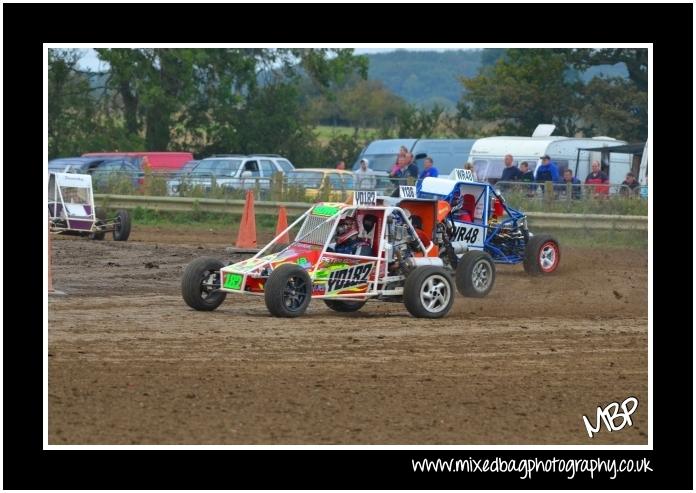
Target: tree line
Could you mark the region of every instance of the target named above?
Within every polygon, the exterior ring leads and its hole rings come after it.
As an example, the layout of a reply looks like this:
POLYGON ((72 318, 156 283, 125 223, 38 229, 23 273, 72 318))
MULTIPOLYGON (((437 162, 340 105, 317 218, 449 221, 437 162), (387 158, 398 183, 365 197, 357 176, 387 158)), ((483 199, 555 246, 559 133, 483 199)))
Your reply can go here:
MULTIPOLYGON (((439 103, 423 105, 409 103, 390 89, 384 81, 368 78, 369 57, 355 55, 351 49, 248 49, 150 48, 146 49, 96 49, 100 59, 108 63, 108 70, 97 74, 80 69, 81 51, 65 49, 49 49, 49 157, 54 157, 109 150, 189 150, 200 156, 221 153, 280 153, 300 165, 329 165, 341 158, 351 163, 368 140, 375 138, 476 137, 491 135, 530 135, 538 123, 555 123, 557 135, 607 135, 631 142, 647 138, 647 49, 493 49, 468 53, 467 61, 478 63, 477 73, 462 69, 459 79, 460 95, 455 109, 439 103), (628 77, 587 77, 590 68, 624 63, 628 77), (314 130, 317 124, 353 127, 352 134, 336 134, 327 142, 320 142, 314 130)), ((430 55, 422 51, 415 55, 422 66, 426 66, 430 55)), ((399 51, 385 54, 390 61, 406 54, 399 51)))

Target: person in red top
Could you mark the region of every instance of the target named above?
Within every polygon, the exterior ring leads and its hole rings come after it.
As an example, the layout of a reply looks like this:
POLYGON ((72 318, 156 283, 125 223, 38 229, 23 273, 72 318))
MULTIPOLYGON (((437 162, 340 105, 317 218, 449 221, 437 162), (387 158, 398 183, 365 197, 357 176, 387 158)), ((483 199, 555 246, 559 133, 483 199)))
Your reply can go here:
POLYGON ((594 185, 595 193, 597 195, 608 195, 609 191, 609 181, 608 177, 605 173, 601 171, 601 166, 598 160, 593 161, 591 166, 592 170, 588 175, 585 181, 585 184, 594 185))

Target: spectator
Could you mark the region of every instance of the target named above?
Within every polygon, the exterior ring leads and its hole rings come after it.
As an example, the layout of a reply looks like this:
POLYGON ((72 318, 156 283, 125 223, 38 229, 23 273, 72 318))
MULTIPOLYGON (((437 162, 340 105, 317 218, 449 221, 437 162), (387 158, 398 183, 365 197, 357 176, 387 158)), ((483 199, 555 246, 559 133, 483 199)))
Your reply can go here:
POLYGON ((548 181, 556 183, 560 181, 559 177, 558 170, 556 163, 551 161, 550 157, 547 155, 541 156, 541 164, 536 168, 535 173, 535 181, 541 183, 548 181))
POLYGON ((406 153, 406 159, 407 165, 405 169, 405 176, 415 178, 413 179, 418 179, 419 171, 412 153, 406 153))
POLYGON ((598 195, 608 195, 609 191, 609 181, 607 175, 601 171, 601 166, 598 160, 593 161, 591 166, 592 170, 588 175, 585 181, 586 184, 594 186, 595 194, 598 195))
POLYGON ((360 164, 360 168, 355 172, 355 176, 356 188, 360 190, 374 190, 376 187, 376 177, 373 171, 369 167, 369 161, 366 159, 361 159, 360 164))
POLYGON ((345 170, 346 168, 345 162, 342 160, 341 160, 337 163, 336 168, 338 170, 345 170))
POLYGON ((528 162, 524 161, 519 165, 520 174, 519 181, 526 182, 534 182, 534 176, 533 172, 529 171, 529 166, 528 162))
POLYGON ((504 169, 500 181, 506 182, 517 181, 520 179, 521 175, 520 169, 513 165, 513 155, 507 154, 504 159, 505 168, 504 169))
POLYGON ((407 164, 405 155, 397 157, 397 162, 390 171, 389 176, 393 184, 397 187, 401 184, 406 184, 402 182, 405 177, 404 169, 406 168, 407 164))
POLYGON ((628 172, 625 179, 622 183, 621 191, 621 195, 625 196, 629 196, 638 195, 640 192, 640 184, 636 179, 634 173, 628 172))
POLYGON ((426 177, 438 177, 439 173, 437 169, 433 166, 433 161, 432 157, 427 156, 424 161, 424 168, 418 177, 419 181, 426 177))
MULTIPOLYGON (((565 169, 563 175, 563 182, 566 186, 570 183, 572 185, 571 198, 574 199, 581 199, 581 184, 580 180, 573 176, 571 169, 565 169)), ((566 189, 565 187, 561 192, 565 193, 566 189)))

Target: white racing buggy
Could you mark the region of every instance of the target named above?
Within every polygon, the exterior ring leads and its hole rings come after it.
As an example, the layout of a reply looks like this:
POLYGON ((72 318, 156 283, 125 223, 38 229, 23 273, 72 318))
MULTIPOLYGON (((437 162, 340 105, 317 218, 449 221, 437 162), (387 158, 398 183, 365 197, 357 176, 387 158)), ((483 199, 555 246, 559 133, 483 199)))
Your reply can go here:
MULTIPOLYGON (((438 202, 431 200, 401 200, 398 206, 385 205, 375 192, 356 192, 356 203, 321 203, 314 205, 251 259, 228 265, 213 257, 197 258, 185 268, 182 280, 182 295, 185 302, 194 309, 204 311, 215 310, 229 294, 263 295, 269 313, 279 317, 295 317, 304 313, 312 299, 321 299, 330 309, 340 312, 354 312, 362 308, 368 300, 403 303, 410 314, 420 318, 441 318, 451 310, 455 294, 453 272, 443 264, 437 244, 432 240, 435 236, 438 202), (283 245, 280 240, 297 225, 300 229, 292 242, 283 245), (411 221, 418 215, 418 229, 411 221)), ((472 278, 461 281, 461 287, 471 289, 472 278)))
POLYGON ((96 240, 102 240, 107 232, 112 232, 114 241, 126 241, 130 235, 131 227, 130 215, 124 210, 117 210, 115 217, 107 218, 104 210, 100 208, 95 208, 92 187, 92 180, 90 175, 67 173, 49 173, 48 204, 49 228, 51 233, 71 235, 86 236, 96 240))

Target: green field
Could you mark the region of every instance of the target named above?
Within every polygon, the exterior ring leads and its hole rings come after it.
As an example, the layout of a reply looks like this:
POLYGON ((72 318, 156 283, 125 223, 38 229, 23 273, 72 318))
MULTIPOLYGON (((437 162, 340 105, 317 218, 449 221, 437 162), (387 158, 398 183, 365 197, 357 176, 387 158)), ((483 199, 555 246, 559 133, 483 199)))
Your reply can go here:
MULTIPOLYGON (((193 229, 203 230, 225 228, 236 228, 242 218, 237 214, 227 214, 200 212, 175 213, 171 212, 160 212, 138 208, 133 211, 133 220, 135 228, 139 225, 162 227, 175 230, 179 228, 189 231, 193 229)), ((648 231, 627 231, 572 229, 560 230, 554 229, 535 232, 552 234, 564 246, 592 248, 615 248, 648 249, 648 231)), ((256 219, 257 232, 271 233, 275 230, 277 219, 276 215, 265 215, 257 214, 256 219)), ((288 216, 289 225, 297 216, 288 216)))
MULTIPOLYGON (((327 145, 332 138, 342 135, 347 136, 352 136, 356 130, 352 127, 338 126, 315 126, 315 134, 317 135, 318 139, 322 145, 327 145)), ((358 136, 365 141, 377 139, 377 129, 371 128, 360 128, 358 131, 358 136)))

